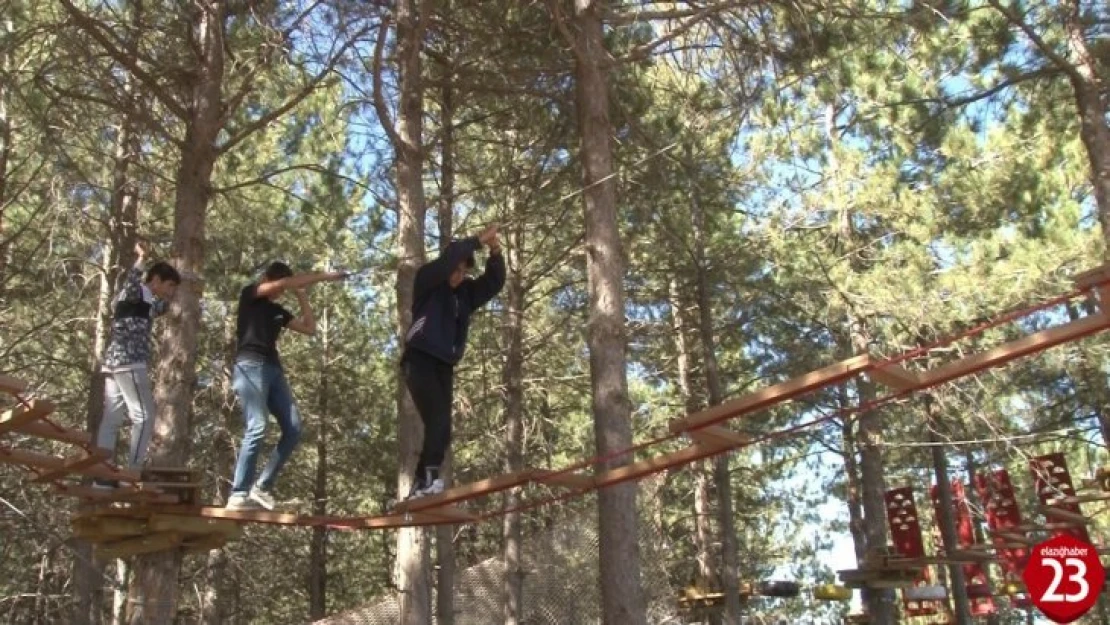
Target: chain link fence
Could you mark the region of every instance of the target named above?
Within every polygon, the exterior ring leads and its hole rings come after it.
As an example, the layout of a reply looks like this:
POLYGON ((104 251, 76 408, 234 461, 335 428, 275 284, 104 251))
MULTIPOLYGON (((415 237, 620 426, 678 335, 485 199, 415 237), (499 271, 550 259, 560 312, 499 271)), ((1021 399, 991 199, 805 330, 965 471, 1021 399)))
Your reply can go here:
MULTIPOLYGON (((577 505, 548 529, 524 536, 521 552, 523 582, 522 625, 590 625, 602 623, 598 555, 599 554, 596 500, 587 506, 577 505)), ((455 596, 455 625, 489 625, 503 620, 506 566, 499 555, 456 573, 455 596)), ((641 515, 639 526, 641 558, 641 580, 648 606, 648 621, 654 625, 678 625, 685 622, 679 618, 677 603, 678 591, 671 586, 664 564, 665 543, 653 523, 641 515)), ((399 603, 394 595, 372 604, 318 621, 315 625, 395 625, 400 622, 399 603)))

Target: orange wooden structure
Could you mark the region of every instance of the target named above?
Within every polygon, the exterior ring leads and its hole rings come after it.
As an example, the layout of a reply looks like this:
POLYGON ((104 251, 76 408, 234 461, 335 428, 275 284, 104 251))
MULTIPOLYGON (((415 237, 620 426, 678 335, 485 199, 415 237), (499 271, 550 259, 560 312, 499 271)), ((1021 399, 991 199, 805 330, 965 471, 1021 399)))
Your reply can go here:
POLYGON ((0 390, 14 396, 19 405, 0 416, 0 462, 21 464, 35 473, 37 481, 51 484, 59 494, 78 497, 94 504, 118 504, 96 511, 97 515, 149 520, 151 513, 268 524, 328 527, 353 530, 477 522, 506 514, 509 509, 480 514, 458 508, 460 503, 527 486, 555 489, 556 496, 526 503, 516 509, 526 509, 683 465, 763 440, 728 428, 726 422, 794 400, 810 393, 862 376, 893 390, 892 399, 980 372, 1110 328, 1110 264, 1076 276, 1076 291, 1037 306, 997 318, 991 326, 1015 320, 1024 314, 1081 297, 1091 297, 1096 304, 1095 312, 1077 320, 1026 335, 993 348, 925 370, 920 361, 933 354, 925 350, 893 358, 861 354, 670 422, 668 435, 607 457, 585 460, 557 470, 529 469, 450 488, 438 495, 400 503, 390 513, 373 516, 312 516, 262 511, 231 511, 218 507, 195 506, 183 499, 182 492, 144 483, 139 475, 113 466, 102 452, 92 447, 87 433, 59 426, 49 419, 54 407, 47 399, 26 399, 27 385, 21 380, 0 375, 0 390), (77 454, 58 456, 16 447, 14 436, 63 442, 77 449, 77 454), (688 439, 689 445, 623 464, 612 461, 632 457, 638 451, 677 439, 688 439), (123 487, 113 492, 95 491, 72 481, 82 476, 121 480, 123 487))

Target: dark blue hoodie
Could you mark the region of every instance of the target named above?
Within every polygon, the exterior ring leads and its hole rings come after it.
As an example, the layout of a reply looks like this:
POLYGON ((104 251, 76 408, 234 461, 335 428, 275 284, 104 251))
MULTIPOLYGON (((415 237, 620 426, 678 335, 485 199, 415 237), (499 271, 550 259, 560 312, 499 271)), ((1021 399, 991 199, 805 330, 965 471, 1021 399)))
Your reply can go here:
POLYGON ((418 269, 414 284, 413 321, 406 338, 406 348, 421 351, 451 365, 457 364, 464 354, 471 314, 492 299, 503 288, 506 272, 504 260, 500 253, 489 255, 483 274, 476 279, 467 278, 455 289, 450 288, 449 279, 453 271, 470 257, 481 245, 476 237, 450 243, 436 260, 426 263, 418 269))

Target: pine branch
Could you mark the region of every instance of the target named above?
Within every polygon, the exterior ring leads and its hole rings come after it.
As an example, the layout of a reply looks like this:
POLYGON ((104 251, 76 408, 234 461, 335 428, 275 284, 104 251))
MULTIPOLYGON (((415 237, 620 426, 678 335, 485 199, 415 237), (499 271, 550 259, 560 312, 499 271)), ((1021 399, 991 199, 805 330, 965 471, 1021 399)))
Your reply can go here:
POLYGON ((59 0, 68 14, 76 21, 79 28, 88 34, 101 45, 108 54, 125 68, 137 79, 165 106, 175 115, 182 120, 186 120, 189 115, 185 107, 166 92, 152 75, 141 68, 135 60, 121 49, 112 39, 110 33, 106 33, 103 24, 87 15, 76 7, 71 0, 59 0))
POLYGON ((223 145, 218 148, 218 153, 226 153, 252 134, 263 128, 295 107, 311 94, 319 85, 334 69, 347 50, 352 47, 359 38, 370 29, 367 27, 360 30, 348 39, 331 57, 325 67, 320 70, 299 92, 280 106, 272 110, 233 134, 223 145))
POLYGON ((372 63, 373 103, 379 122, 395 150, 401 150, 405 144, 397 132, 394 123, 384 99, 382 73, 382 63, 384 44, 387 34, 390 18, 386 15, 379 26, 372 63))

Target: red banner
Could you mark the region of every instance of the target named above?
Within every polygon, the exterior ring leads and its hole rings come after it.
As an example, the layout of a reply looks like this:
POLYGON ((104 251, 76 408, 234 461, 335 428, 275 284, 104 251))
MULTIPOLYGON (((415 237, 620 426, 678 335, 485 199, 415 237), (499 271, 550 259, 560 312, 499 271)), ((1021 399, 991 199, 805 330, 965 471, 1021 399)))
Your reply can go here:
MULTIPOLYGON (((978 563, 963 564, 963 569, 966 579, 966 590, 971 606, 973 616, 983 616, 997 612, 984 568, 978 563)), ((951 486, 956 525, 957 546, 962 549, 972 548, 976 543, 973 522, 963 483, 954 479, 951 486)), ((930 491, 939 524, 940 510, 938 488, 934 485, 930 491)))
MULTIPOLYGON (((1076 498, 1076 493, 1064 455, 1060 452, 1035 458, 1030 462, 1038 498, 1043 505, 1063 510, 1078 515, 1082 515, 1079 505, 1073 501, 1059 501, 1065 498, 1076 498)), ((1091 539, 1085 526, 1081 525, 1070 525, 1056 530, 1053 536, 1069 535, 1085 543, 1090 543, 1091 539)), ((1048 523, 1057 524, 1067 522, 1046 515, 1048 523)))
MULTIPOLYGON (((886 491, 885 498, 889 527, 896 552, 901 556, 908 558, 925 558, 925 552, 919 515, 914 500, 912 486, 886 491)), ((936 614, 936 608, 929 602, 907 599, 903 591, 904 608, 908 616, 924 616, 936 614)), ((915 586, 929 585, 931 579, 929 567, 924 567, 921 577, 915 582, 915 586)))
MULTIPOLYGON (((988 526, 992 532, 1004 531, 1020 527, 1022 523, 1022 516, 1008 471, 1004 469, 998 469, 989 474, 977 473, 974 479, 976 490, 985 509, 988 526)), ((1029 550, 1024 546, 993 533, 993 542, 998 550, 1000 567, 1004 575, 1003 583, 1015 583, 1021 580, 1022 573, 1029 558, 1029 550)), ((1019 529, 1010 532, 1024 537, 1025 532, 1019 529)))

